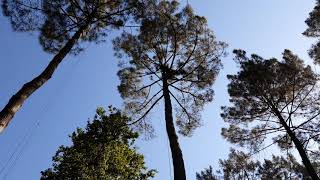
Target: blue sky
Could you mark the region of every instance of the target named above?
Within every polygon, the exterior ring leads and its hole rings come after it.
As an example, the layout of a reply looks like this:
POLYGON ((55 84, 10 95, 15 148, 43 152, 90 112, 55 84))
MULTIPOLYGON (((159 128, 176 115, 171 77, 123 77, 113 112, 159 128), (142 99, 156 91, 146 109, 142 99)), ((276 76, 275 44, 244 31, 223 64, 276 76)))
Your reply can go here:
MULTIPOLYGON (((116 88, 119 82, 116 73, 118 69, 117 60, 113 55, 111 40, 103 44, 89 44, 85 52, 76 57, 68 56, 48 83, 38 91, 28 100, 17 114, 7 130, 0 137, 0 179, 18 180, 23 179, 39 179, 41 170, 45 169, 51 165, 51 158, 60 145, 70 143, 68 136, 77 127, 84 127, 88 119, 93 117, 96 107, 112 105, 121 108, 122 102, 116 88)), ((286 48, 291 50, 310 63, 307 51, 314 40, 304 38, 301 33, 306 29, 304 21, 314 5, 314 1, 290 0, 189 0, 196 13, 207 17, 209 25, 215 32, 218 39, 229 43, 229 53, 235 48, 240 48, 265 57, 281 57, 281 53, 286 48)), ((226 158, 230 145, 220 136, 220 129, 225 125, 220 117, 220 106, 228 104, 226 75, 237 71, 237 66, 233 63, 231 52, 229 56, 223 59, 224 66, 214 86, 215 98, 214 102, 206 106, 203 116, 203 126, 196 130, 192 138, 180 137, 181 145, 185 161, 188 179, 195 179, 195 173, 211 165, 218 167, 218 158, 226 158)), ((43 52, 35 35, 16 33, 12 31, 7 19, 0 15, 0 32, 0 108, 4 106, 13 93, 17 91, 23 84, 41 72, 53 56, 43 52)), ((144 154, 148 167, 157 169, 159 173, 155 179, 160 180, 170 179, 172 175, 171 163, 167 138, 165 133, 164 116, 160 106, 159 111, 153 112, 152 120, 156 131, 156 137, 150 140, 140 140, 137 145, 140 152, 144 154)), ((186 4, 186 0, 181 0, 182 4, 186 4)))

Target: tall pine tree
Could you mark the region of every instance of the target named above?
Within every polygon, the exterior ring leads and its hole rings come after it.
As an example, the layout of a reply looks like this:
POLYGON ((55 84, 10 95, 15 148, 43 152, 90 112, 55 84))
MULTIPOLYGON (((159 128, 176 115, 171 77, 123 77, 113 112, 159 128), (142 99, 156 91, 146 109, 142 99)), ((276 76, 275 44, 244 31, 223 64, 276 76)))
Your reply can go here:
POLYGON ((318 144, 320 139, 319 133, 320 101, 318 82, 319 76, 312 71, 310 66, 306 66, 301 59, 288 50, 284 50, 282 62, 274 58, 270 59, 264 59, 257 55, 252 55, 248 58, 244 50, 235 50, 236 58, 240 66, 240 71, 235 75, 227 75, 230 82, 228 86, 228 90, 230 97, 231 106, 222 108, 223 110, 222 116, 226 122, 230 124, 228 128, 223 128, 222 134, 229 142, 256 149, 265 141, 280 145, 279 147, 285 149, 295 147, 299 154, 310 176, 314 179, 319 179, 319 178, 308 156, 308 150, 313 149, 309 144, 318 144))
POLYGON ((145 4, 138 0, 93 0, 89 1, 85 0, 45 0, 41 1, 37 0, 2 0, 2 7, 3 13, 10 21, 14 30, 22 32, 38 32, 40 43, 45 51, 54 54, 50 62, 40 75, 23 85, 21 89, 13 95, 5 106, 0 112, 0 133, 5 128, 23 104, 30 96, 47 82, 52 76, 57 68, 67 55, 71 53, 76 54, 83 50, 83 42, 99 42, 107 36, 109 31, 124 26, 124 24, 130 17, 130 15, 135 14, 135 19, 139 17, 145 8, 145 4))
POLYGON ((213 33, 208 27, 206 19, 195 14, 189 5, 181 10, 178 1, 162 1, 149 7, 142 21, 142 25, 136 34, 125 33, 114 41, 115 48, 117 57, 128 60, 121 63, 121 69, 118 74, 120 78, 121 83, 118 89, 122 97, 125 101, 126 110, 135 120, 133 123, 141 125, 140 127, 151 127, 147 117, 152 109, 163 99, 164 101, 165 120, 167 133, 169 139, 174 169, 174 179, 178 180, 186 178, 183 156, 178 140, 178 136, 176 130, 175 121, 181 135, 190 136, 195 128, 200 127, 200 114, 205 104, 213 100, 213 91, 211 87, 213 84, 221 67, 220 58, 224 53, 225 43, 217 41, 213 33))

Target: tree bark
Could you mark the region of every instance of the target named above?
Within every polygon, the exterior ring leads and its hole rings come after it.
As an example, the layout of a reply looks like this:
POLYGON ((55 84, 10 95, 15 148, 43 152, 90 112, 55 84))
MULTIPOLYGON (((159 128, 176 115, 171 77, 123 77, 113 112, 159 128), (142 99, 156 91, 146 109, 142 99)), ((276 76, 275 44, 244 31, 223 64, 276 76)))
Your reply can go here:
POLYGON ((308 173, 313 180, 320 180, 320 179, 311 163, 305 150, 302 144, 295 134, 288 125, 285 120, 282 116, 280 112, 278 110, 274 109, 275 111, 275 113, 279 120, 281 124, 285 129, 287 133, 293 142, 295 146, 298 151, 304 165, 308 173))
POLYGON ((69 39, 62 49, 54 56, 48 65, 42 73, 32 80, 24 84, 22 88, 15 94, 12 96, 6 106, 1 110, 0 115, 0 134, 7 127, 9 123, 12 119, 17 111, 21 108, 23 104, 28 98, 30 96, 50 79, 57 68, 58 66, 66 56, 71 50, 87 27, 89 25, 85 25, 85 26, 80 27, 77 32, 73 35, 71 39, 69 39))
POLYGON ((185 170, 183 157, 181 149, 178 141, 178 137, 175 130, 173 119, 172 110, 172 106, 170 96, 169 87, 167 79, 165 73, 163 73, 163 92, 165 107, 165 115, 166 129, 170 144, 172 158, 173 162, 174 174, 174 180, 186 180, 186 174, 185 170))

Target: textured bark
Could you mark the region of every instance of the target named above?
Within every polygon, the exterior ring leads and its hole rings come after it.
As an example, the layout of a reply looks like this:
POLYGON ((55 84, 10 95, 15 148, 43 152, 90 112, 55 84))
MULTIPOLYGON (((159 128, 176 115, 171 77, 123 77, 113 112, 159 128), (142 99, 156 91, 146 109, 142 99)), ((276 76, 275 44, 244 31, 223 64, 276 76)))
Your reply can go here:
POLYGON ((165 107, 165 113, 166 129, 170 144, 171 152, 173 161, 174 175, 174 180, 186 180, 186 174, 185 170, 183 157, 181 149, 178 141, 178 137, 175 130, 173 119, 172 110, 172 106, 168 84, 168 82, 165 73, 163 73, 163 92, 165 107))
POLYGON ((65 45, 53 58, 51 61, 42 73, 38 76, 29 82, 23 85, 23 86, 17 93, 12 96, 6 106, 1 110, 0 115, 0 133, 7 127, 9 123, 12 119, 17 111, 21 108, 23 104, 28 98, 31 95, 43 85, 50 79, 57 68, 58 66, 66 56, 71 50, 84 31, 87 27, 88 26, 83 26, 78 29, 78 30, 73 36, 65 45))
POLYGON ((317 174, 309 159, 307 154, 302 144, 295 134, 287 124, 285 120, 279 111, 275 109, 276 116, 277 116, 280 122, 285 129, 287 133, 293 142, 295 146, 298 151, 304 165, 308 173, 313 180, 320 180, 320 179, 317 174))

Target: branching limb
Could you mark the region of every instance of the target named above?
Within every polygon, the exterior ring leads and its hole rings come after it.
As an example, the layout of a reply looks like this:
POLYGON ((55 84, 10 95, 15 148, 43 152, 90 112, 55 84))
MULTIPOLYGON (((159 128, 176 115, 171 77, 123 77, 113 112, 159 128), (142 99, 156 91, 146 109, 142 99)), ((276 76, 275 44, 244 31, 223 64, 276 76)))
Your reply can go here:
POLYGON ((155 81, 150 84, 147 85, 140 88, 140 89, 134 91, 136 92, 140 92, 140 91, 150 87, 154 85, 163 79, 159 79, 155 81))
POLYGON ((147 115, 153 108, 163 97, 163 95, 157 99, 151 106, 140 118, 133 122, 126 125, 134 125, 135 124, 146 117, 147 115))
POLYGON ((170 90, 169 92, 171 95, 183 110, 187 115, 188 117, 188 121, 190 122, 192 118, 191 116, 186 109, 179 101, 170 90))
POLYGON ((162 89, 160 90, 155 94, 146 102, 146 100, 143 104, 142 102, 143 106, 137 110, 136 109, 137 114, 139 112, 148 106, 150 102, 152 102, 153 99, 162 92, 162 89))

